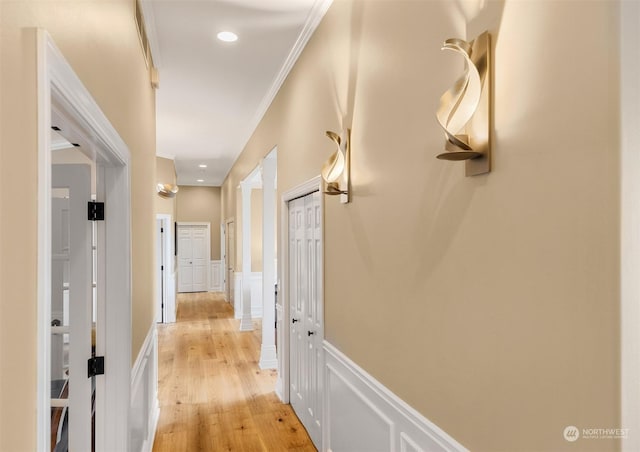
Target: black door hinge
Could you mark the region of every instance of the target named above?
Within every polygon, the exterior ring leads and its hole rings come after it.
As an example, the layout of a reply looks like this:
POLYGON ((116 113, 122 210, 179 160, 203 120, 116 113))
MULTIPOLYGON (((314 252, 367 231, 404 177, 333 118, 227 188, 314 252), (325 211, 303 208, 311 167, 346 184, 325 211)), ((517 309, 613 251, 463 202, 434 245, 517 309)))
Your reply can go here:
POLYGON ((88 202, 88 221, 104 221, 104 207, 105 207, 103 202, 94 202, 90 201, 92 202, 88 202))
POLYGON ((164 229, 162 227, 161 229, 161 233, 164 233, 164 229))
POLYGON ((161 271, 164 271, 164 267, 165 266, 161 265, 161 271))
POLYGON ((104 370, 104 356, 99 356, 88 359, 88 379, 97 375, 104 375, 105 371, 104 370))

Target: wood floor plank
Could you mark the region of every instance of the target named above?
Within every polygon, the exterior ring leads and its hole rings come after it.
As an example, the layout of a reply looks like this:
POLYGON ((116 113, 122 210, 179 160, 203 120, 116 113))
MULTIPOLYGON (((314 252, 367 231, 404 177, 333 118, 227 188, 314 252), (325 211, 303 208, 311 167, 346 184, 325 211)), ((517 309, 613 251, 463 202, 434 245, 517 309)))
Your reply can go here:
POLYGON ((254 321, 254 332, 239 332, 239 321, 234 319, 232 309, 218 293, 179 294, 178 301, 177 323, 158 326, 159 399, 161 411, 153 452, 206 451, 231 451, 262 452, 295 451, 316 451, 307 433, 290 406, 280 403, 274 391, 276 376, 275 370, 261 370, 258 365, 261 336, 260 321, 254 321))

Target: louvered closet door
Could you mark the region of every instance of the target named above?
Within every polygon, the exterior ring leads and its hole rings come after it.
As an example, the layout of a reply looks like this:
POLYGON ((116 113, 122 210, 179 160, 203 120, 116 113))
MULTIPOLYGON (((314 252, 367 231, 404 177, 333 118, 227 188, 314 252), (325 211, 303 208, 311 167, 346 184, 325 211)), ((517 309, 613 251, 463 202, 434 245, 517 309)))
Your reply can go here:
POLYGON ((289 265, 290 323, 290 398, 293 408, 309 433, 316 447, 320 447, 321 435, 322 380, 323 358, 322 348, 323 332, 322 271, 322 221, 320 205, 320 194, 317 192, 289 202, 289 265))

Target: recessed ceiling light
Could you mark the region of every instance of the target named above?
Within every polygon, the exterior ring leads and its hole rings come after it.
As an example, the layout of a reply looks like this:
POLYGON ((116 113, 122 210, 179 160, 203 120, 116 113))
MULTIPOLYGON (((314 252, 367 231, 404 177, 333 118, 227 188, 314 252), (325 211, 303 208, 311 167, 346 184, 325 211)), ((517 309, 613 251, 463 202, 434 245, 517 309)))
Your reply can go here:
POLYGON ((207 168, 207 165, 205 164, 200 164, 199 167, 202 168, 207 168))
POLYGON ((204 182, 204 180, 202 179, 197 179, 197 182, 204 182))
POLYGON ((217 38, 220 40, 224 42, 234 42, 238 40, 238 35, 230 31, 222 31, 217 34, 217 38))

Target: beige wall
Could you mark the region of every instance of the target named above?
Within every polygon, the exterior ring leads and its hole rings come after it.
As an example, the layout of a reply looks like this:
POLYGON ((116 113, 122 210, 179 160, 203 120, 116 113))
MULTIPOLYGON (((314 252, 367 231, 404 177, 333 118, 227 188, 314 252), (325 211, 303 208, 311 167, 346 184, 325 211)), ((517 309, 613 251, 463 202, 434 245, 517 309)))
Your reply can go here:
POLYGON ((155 145, 155 97, 143 58, 134 20, 134 2, 127 0, 96 1, 45 1, 25 0, 0 2, 1 53, 0 78, 2 134, 0 138, 0 179, 6 187, 20 187, 20 197, 13 189, 0 192, 0 210, 2 214, 0 242, 0 319, 12 319, 0 327, 0 353, 3 361, 2 384, 0 388, 0 451, 35 451, 36 429, 37 321, 37 203, 37 113, 35 31, 30 27, 40 27, 49 31, 57 45, 128 146, 131 153, 133 292, 132 319, 132 358, 135 359, 148 330, 153 323, 154 299, 153 269, 154 255, 153 229, 154 225, 155 145))
MULTIPOLYGON (((600 1, 546 2, 359 1, 336 0, 317 30, 228 177, 222 191, 224 217, 236 216, 236 186, 274 145, 278 145, 278 182, 279 194, 318 174, 332 148, 323 131, 340 129, 343 116, 352 128, 353 203, 344 206, 334 198, 325 198, 325 338, 432 421, 472 450, 570 450, 576 447, 561 437, 565 425, 619 427, 619 213, 618 70, 616 3, 600 1), (494 172, 466 179, 462 163, 435 160, 443 148, 443 135, 434 117, 440 95, 453 83, 462 67, 459 57, 439 51, 443 39, 477 33, 489 27, 495 42, 494 172)), ((581 441, 580 450, 616 450, 620 446, 611 440, 581 441)))
MULTIPOLYGON (((176 184, 177 179, 174 160, 160 157, 156 157, 156 183, 169 184, 176 184)), ((156 211, 157 214, 165 214, 170 215, 175 221, 176 203, 177 197, 171 198, 163 198, 158 195, 155 197, 156 211)))
POLYGON ((211 256, 211 260, 220 260, 220 230, 221 218, 220 214, 221 210, 220 203, 220 187, 180 186, 177 196, 177 221, 182 222, 209 222, 211 234, 210 240, 211 256))

